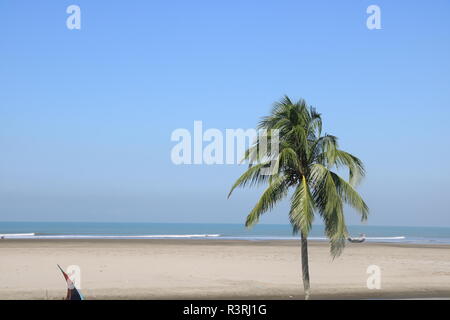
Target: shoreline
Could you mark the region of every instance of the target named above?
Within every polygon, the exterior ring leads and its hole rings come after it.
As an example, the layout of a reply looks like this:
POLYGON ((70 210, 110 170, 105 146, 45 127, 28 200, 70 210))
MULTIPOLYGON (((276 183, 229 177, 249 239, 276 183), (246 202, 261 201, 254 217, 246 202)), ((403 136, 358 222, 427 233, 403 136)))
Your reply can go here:
MULTIPOLYGON (((276 299, 303 299, 300 271, 300 245, 298 240, 260 240, 256 241, 212 239, 105 239, 88 240, 84 239, 71 240, 5 239, 0 241, 0 255, 2 259, 0 266, 0 299, 61 299, 65 294, 65 283, 55 264, 59 264, 64 268, 70 265, 80 265, 82 280, 81 291, 87 299, 276 299)), ((422 298, 450 298, 450 245, 430 245, 387 243, 366 243, 356 244, 348 243, 342 255, 334 260, 329 256, 329 243, 322 241, 309 241, 312 299, 399 299, 422 298), (369 275, 365 272, 369 265, 379 265, 381 269, 381 290, 368 290, 365 284, 369 275)))
MULTIPOLYGON (((52 238, 48 239, 36 238, 6 238, 0 239, 0 244, 8 242, 39 243, 86 243, 105 242, 118 243, 122 242, 127 243, 142 243, 165 244, 173 244, 182 245, 187 243, 192 244, 212 245, 219 244, 225 244, 232 245, 249 243, 256 244, 273 245, 277 244, 284 245, 292 245, 300 243, 300 239, 257 239, 251 238, 247 239, 237 238, 216 238, 210 237, 212 238, 52 238)), ((346 242, 346 247, 352 245, 380 245, 406 247, 423 248, 437 248, 441 247, 446 249, 450 249, 450 244, 446 243, 424 243, 406 242, 384 241, 378 241, 373 240, 369 241, 365 241, 362 243, 354 243, 346 242)), ((317 244, 329 244, 328 240, 308 239, 308 245, 317 244)))

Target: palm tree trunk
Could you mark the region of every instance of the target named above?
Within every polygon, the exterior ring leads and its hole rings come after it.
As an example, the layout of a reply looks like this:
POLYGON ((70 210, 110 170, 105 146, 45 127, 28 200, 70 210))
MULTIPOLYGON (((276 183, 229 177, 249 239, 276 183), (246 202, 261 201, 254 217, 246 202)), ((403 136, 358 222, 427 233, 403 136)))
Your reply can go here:
POLYGON ((305 300, 309 300, 310 296, 310 280, 309 276, 308 255, 307 238, 302 231, 301 236, 301 249, 302 271, 302 275, 304 288, 305 300))

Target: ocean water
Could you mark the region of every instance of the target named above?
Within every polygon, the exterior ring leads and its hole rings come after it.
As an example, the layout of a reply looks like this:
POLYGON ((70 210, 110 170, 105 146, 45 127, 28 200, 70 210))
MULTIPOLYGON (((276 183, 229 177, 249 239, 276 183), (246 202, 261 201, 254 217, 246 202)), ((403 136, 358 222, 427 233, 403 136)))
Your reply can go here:
MULTIPOLYGON (((103 223, 81 222, 0 222, 0 236, 4 238, 27 239, 145 239, 169 239, 173 238, 200 239, 235 239, 256 241, 261 240, 279 240, 298 239, 298 235, 293 237, 290 225, 260 224, 251 229, 247 229, 241 224, 166 223, 103 223)), ((450 244, 450 227, 411 227, 358 225, 348 227, 349 233, 354 236, 364 233, 368 242, 388 242, 430 244, 450 244)), ((313 226, 313 228, 309 236, 310 240, 326 241, 322 226, 313 226)))

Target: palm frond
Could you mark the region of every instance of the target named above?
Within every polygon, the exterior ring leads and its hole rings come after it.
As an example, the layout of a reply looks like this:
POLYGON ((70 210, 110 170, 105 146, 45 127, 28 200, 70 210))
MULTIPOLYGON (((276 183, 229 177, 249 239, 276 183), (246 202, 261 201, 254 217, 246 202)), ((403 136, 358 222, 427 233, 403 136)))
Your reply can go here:
POLYGON ((266 212, 272 209, 277 202, 287 195, 288 187, 286 180, 284 176, 277 176, 277 178, 273 180, 265 190, 257 203, 247 217, 245 225, 246 227, 250 227, 257 223, 261 215, 266 212))
POLYGON ((296 189, 293 194, 291 200, 291 209, 289 213, 290 222, 292 223, 294 233, 298 233, 299 230, 305 235, 309 234, 314 218, 314 201, 305 177, 303 175, 301 182, 296 189))
POLYGON ((369 211, 368 207, 362 198, 354 188, 351 184, 346 181, 334 172, 330 171, 330 174, 334 182, 339 197, 356 210, 361 214, 361 220, 363 221, 367 220, 368 215, 369 211))
POLYGON ((365 175, 365 169, 363 164, 361 160, 351 154, 341 150, 337 149, 335 152, 335 162, 337 167, 344 166, 349 169, 349 180, 351 185, 354 186, 358 184, 365 175))
POLYGON ((330 241, 330 247, 332 256, 335 257, 341 253, 345 244, 345 240, 348 235, 343 210, 343 200, 334 179, 334 173, 324 166, 320 164, 316 164, 312 166, 310 182, 314 185, 313 198, 314 196, 314 202, 325 224, 325 232, 330 241))
POLYGON ((249 167, 246 172, 243 173, 236 181, 229 192, 228 197, 229 198, 234 190, 238 187, 254 186, 267 181, 270 176, 261 174, 261 170, 266 167, 270 166, 270 162, 265 162, 267 163, 262 163, 249 167))

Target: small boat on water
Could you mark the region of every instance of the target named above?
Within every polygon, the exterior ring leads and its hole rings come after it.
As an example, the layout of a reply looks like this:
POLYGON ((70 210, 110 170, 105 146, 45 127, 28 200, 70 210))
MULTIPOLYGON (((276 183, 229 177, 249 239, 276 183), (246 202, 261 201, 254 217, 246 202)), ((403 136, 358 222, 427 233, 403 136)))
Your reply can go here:
POLYGON ((365 239, 365 234, 360 234, 360 236, 358 237, 348 237, 347 240, 352 243, 360 243, 364 242, 366 238, 365 239))

